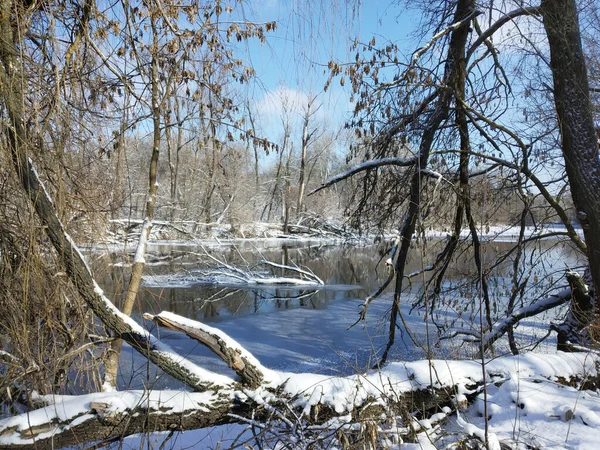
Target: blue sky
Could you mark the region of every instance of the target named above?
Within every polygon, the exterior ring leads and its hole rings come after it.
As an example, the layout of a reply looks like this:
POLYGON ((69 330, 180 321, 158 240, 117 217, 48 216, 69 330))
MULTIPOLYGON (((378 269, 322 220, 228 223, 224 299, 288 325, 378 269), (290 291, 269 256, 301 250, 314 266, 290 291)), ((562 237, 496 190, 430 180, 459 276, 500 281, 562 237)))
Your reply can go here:
POLYGON ((418 39, 411 33, 418 23, 415 13, 394 5, 390 6, 390 2, 377 0, 353 7, 349 2, 335 0, 329 1, 316 1, 256 0, 245 6, 243 12, 249 20, 278 22, 276 31, 268 33, 264 45, 253 39, 244 44, 244 59, 252 64, 257 73, 256 81, 248 86, 249 94, 260 118, 262 130, 270 139, 277 140, 281 134, 280 118, 283 111, 281 99, 286 98, 295 114, 295 122, 298 127, 301 114, 309 95, 318 94, 323 105, 316 118, 331 128, 339 128, 353 108, 349 102, 350 91, 335 81, 327 92, 322 91, 328 76, 327 63, 332 59, 342 62, 351 61, 350 46, 357 36, 361 42, 369 42, 374 35, 378 42, 392 40, 409 51, 418 45, 418 39))

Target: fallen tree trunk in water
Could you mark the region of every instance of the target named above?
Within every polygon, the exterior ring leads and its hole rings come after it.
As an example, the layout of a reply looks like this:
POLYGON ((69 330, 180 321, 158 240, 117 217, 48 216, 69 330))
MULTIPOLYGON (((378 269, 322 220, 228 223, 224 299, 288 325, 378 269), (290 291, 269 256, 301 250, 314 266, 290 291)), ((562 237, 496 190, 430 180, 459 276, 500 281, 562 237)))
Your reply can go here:
MULTIPOLYGON (((145 316, 162 326, 182 331, 207 346, 226 361, 240 377, 219 389, 205 392, 163 391, 131 391, 95 393, 81 396, 45 396, 41 398, 48 406, 0 421, 0 448, 57 448, 89 442, 106 442, 139 433, 192 430, 230 423, 242 423, 259 430, 267 429, 275 435, 287 436, 305 448, 316 442, 329 445, 334 441, 351 449, 367 439, 380 439, 386 431, 379 426, 386 421, 400 422, 394 432, 399 440, 414 440, 417 434, 425 432, 431 421, 443 419, 478 396, 484 385, 480 361, 459 361, 429 360, 388 364, 380 370, 343 377, 279 372, 265 368, 244 348, 224 333, 201 323, 170 313, 162 313, 155 316, 145 316)), ((486 380, 498 386, 511 379, 516 387, 515 378, 526 380, 544 368, 538 378, 572 384, 587 377, 588 382, 597 376, 595 367, 600 357, 580 354, 538 355, 528 354, 515 357, 497 358, 486 363, 486 380)), ((205 382, 209 381, 210 372, 204 371, 205 382)), ((212 374, 222 380, 222 375, 212 374)))

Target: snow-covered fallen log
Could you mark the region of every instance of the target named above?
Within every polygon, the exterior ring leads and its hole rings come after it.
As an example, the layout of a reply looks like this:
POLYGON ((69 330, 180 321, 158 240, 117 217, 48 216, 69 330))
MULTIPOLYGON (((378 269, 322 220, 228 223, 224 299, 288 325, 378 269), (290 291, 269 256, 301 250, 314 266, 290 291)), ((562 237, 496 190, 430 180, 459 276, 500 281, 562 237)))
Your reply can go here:
POLYGON ((227 415, 233 402, 233 392, 206 393, 196 393, 180 391, 124 391, 122 392, 96 393, 79 396, 57 396, 47 399, 51 404, 43 408, 24 414, 11 417, 0 422, 0 448, 6 449, 17 448, 60 448, 90 442, 110 440, 115 437, 138 433, 193 429, 216 425, 227 420, 227 415))
POLYGON ((167 312, 163 312, 157 315, 144 314, 144 318, 154 321, 160 326, 176 331, 183 332, 191 338, 196 340, 207 347, 222 359, 240 376, 242 383, 251 388, 256 388, 261 385, 268 370, 261 365, 257 359, 234 340, 218 329, 211 327, 200 322, 184 318, 175 314, 167 312))
MULTIPOLYGON (((391 363, 376 371, 344 377, 334 377, 309 373, 294 374, 266 369, 250 353, 221 331, 171 313, 163 313, 149 317, 162 326, 183 331, 208 346, 226 361, 241 377, 218 390, 199 393, 176 391, 132 391, 97 393, 80 396, 44 396, 45 407, 0 421, 0 448, 57 448, 87 442, 107 440, 139 433, 197 429, 235 422, 252 424, 261 427, 282 427, 307 439, 312 435, 337 439, 332 430, 345 430, 345 439, 350 439, 364 423, 374 424, 375 435, 385 439, 388 432, 382 423, 396 422, 394 434, 402 440, 415 439, 417 433, 432 433, 432 423, 459 409, 482 401, 482 391, 485 385, 496 397, 487 414, 501 416, 501 406, 494 405, 509 398, 507 407, 520 408, 532 400, 522 396, 518 403, 520 386, 554 389, 560 382, 567 391, 575 386, 596 381, 599 356, 594 354, 563 354, 545 355, 529 354, 499 358, 487 361, 483 371, 481 361, 429 360, 391 363), (252 370, 252 376, 243 374, 245 370, 252 370), (415 415, 428 419, 416 421, 415 415)), ((580 415, 585 423, 600 423, 600 417, 582 404, 580 415)), ((549 421, 554 421, 555 407, 547 412, 549 421)), ((477 435, 475 424, 466 433, 477 435)), ((574 405, 570 418, 577 414, 574 405)), ((507 437, 497 436, 500 442, 507 437)))

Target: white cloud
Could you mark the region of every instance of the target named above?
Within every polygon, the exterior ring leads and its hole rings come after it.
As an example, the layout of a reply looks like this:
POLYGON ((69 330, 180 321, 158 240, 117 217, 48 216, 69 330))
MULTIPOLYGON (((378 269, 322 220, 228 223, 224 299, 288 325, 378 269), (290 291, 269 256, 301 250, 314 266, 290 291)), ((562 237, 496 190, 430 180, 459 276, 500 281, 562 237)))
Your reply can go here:
POLYGON ((254 105, 254 112, 257 114, 259 123, 266 128, 274 127, 278 128, 282 128, 282 121, 289 117, 292 128, 299 121, 308 104, 309 98, 308 94, 304 92, 283 86, 278 86, 275 90, 269 91, 254 105))

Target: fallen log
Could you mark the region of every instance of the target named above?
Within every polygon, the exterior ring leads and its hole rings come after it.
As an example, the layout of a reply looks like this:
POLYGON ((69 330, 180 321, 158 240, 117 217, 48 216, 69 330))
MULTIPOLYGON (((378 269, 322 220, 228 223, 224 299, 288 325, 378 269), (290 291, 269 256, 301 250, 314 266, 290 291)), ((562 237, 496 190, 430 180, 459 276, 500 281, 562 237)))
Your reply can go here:
POLYGON ((261 385, 264 379, 264 374, 269 371, 260 364, 256 358, 235 341, 221 331, 217 329, 193 320, 185 319, 180 316, 167 312, 163 312, 157 315, 144 314, 144 318, 154 321, 160 326, 167 328, 174 331, 184 332, 189 337, 196 340, 208 348, 222 359, 240 376, 242 384, 246 385, 250 388, 255 389, 261 385))
POLYGON ((589 384, 597 379, 596 366, 600 360, 600 356, 593 354, 522 355, 497 358, 486 362, 484 377, 481 361, 428 360, 390 363, 379 370, 343 377, 336 377, 314 374, 295 374, 270 370, 261 365, 247 350, 221 331, 171 313, 164 312, 154 316, 146 316, 161 326, 184 332, 207 346, 226 361, 240 377, 218 391, 196 392, 150 390, 95 393, 81 396, 43 396, 47 406, 0 421, 0 447, 8 449, 19 448, 58 448, 89 442, 108 441, 139 433, 192 430, 230 423, 241 423, 260 429, 269 429, 272 435, 291 437, 307 446, 312 442, 347 444, 349 448, 368 436, 356 431, 368 429, 371 436, 386 436, 386 430, 378 425, 388 420, 400 420, 402 426, 394 431, 403 440, 415 440, 418 433, 426 432, 432 421, 438 420, 471 403, 487 385, 499 386, 508 381, 512 382, 509 387, 528 382, 540 383, 544 380, 569 385, 584 381, 589 384))

